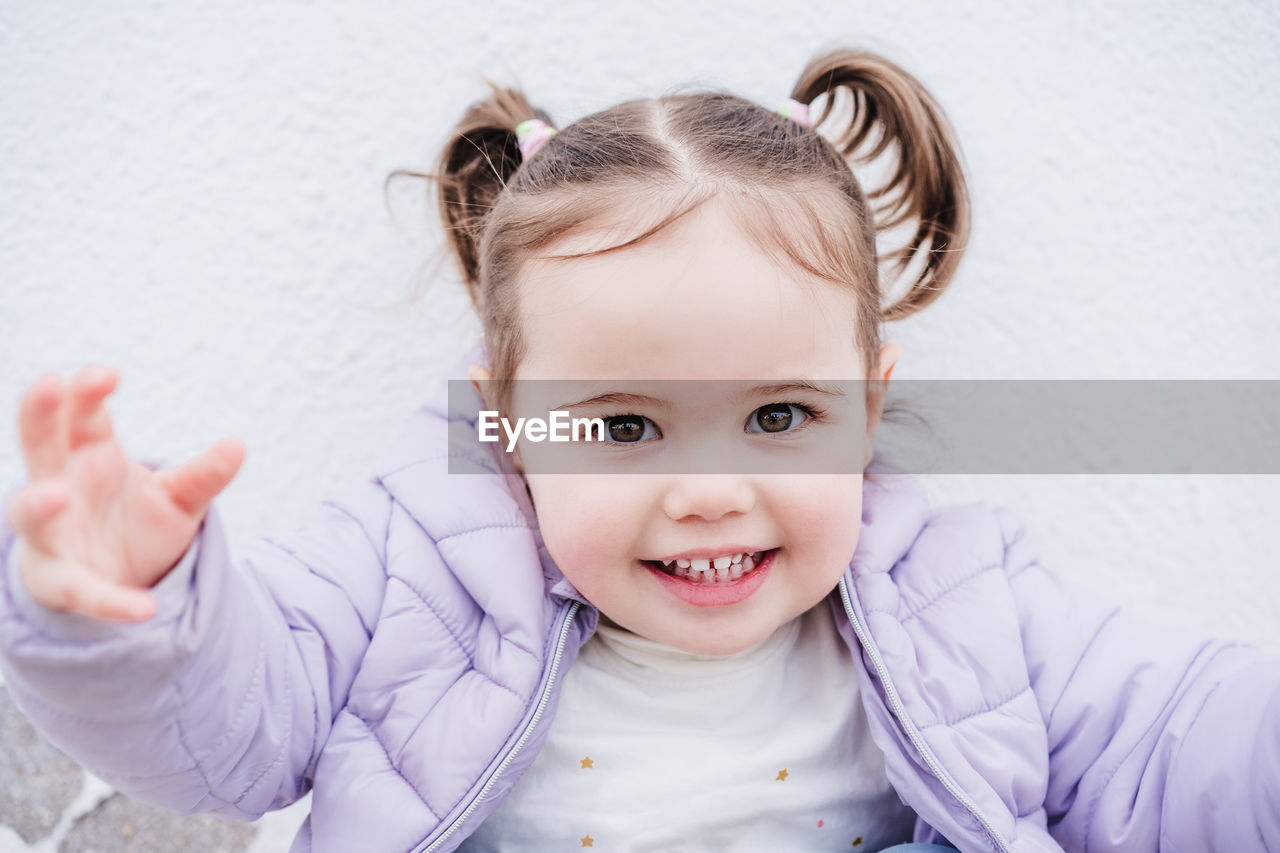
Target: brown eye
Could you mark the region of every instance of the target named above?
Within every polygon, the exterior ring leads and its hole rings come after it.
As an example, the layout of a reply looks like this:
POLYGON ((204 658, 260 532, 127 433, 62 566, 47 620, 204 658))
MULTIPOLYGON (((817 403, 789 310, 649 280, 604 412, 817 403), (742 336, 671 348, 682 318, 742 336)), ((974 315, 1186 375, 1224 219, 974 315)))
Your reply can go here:
POLYGON ((628 415, 610 417, 605 422, 612 440, 619 443, 637 443, 644 437, 646 419, 641 416, 628 415))
POLYGON ((764 432, 783 432, 790 428, 793 418, 791 410, 793 407, 789 404, 775 404, 758 408, 755 413, 755 421, 764 432))

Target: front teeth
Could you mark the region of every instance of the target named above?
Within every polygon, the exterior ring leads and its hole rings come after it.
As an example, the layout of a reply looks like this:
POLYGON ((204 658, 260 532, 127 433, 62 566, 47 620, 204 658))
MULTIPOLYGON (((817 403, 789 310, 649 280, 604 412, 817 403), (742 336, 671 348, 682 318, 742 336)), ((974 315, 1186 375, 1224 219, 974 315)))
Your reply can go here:
POLYGON ((711 584, 730 582, 753 570, 757 561, 764 552, 720 556, 714 560, 704 559, 665 561, 664 565, 676 576, 696 583, 711 584))

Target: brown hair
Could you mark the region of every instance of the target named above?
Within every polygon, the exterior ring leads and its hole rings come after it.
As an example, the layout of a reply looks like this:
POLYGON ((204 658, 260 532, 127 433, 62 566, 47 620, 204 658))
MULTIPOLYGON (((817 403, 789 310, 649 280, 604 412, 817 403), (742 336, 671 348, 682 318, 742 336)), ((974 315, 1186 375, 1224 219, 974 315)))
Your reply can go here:
POLYGON ((534 117, 553 123, 519 91, 490 84, 492 95, 468 108, 441 155, 436 176, 439 207, 464 281, 481 318, 491 369, 498 384, 498 408, 509 402, 509 385, 528 346, 520 330, 516 278, 528 258, 566 259, 617 251, 653 235, 716 194, 728 192, 751 204, 732 205, 736 219, 764 248, 822 278, 856 290, 858 306, 857 345, 867 358, 868 373, 873 375, 882 322, 906 317, 933 302, 951 281, 963 253, 969 231, 969 202, 956 144, 942 110, 918 80, 890 61, 871 52, 841 49, 811 60, 791 92, 804 105, 824 101, 810 129, 743 98, 714 90, 623 102, 567 125, 524 163, 514 134, 518 122, 534 117), (571 255, 548 255, 544 251, 577 229, 623 212, 632 230, 618 245, 571 255), (884 185, 864 194, 852 167, 869 164, 893 145, 897 163, 884 185), (911 224, 916 227, 904 247, 878 256, 876 234, 911 224), (884 263, 893 280, 909 280, 905 294, 884 305, 879 270, 884 263), (924 258, 913 276, 904 275, 918 255, 924 258), (815 131, 835 125, 830 140, 815 131), (848 118, 835 119, 842 105, 848 118))

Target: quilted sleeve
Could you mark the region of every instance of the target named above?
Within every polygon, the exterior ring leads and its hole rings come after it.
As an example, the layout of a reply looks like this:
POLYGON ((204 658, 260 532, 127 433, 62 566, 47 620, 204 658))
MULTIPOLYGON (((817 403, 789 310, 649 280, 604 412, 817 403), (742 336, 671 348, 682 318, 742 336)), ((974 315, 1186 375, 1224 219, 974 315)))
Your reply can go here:
POLYGON ((1018 606, 1030 678, 1048 733, 1050 776, 1045 806, 1051 834, 1068 850, 1109 851, 1280 851, 1280 658, 1253 647, 1137 620, 1110 602, 1096 589, 1068 579, 1037 561, 1020 522, 1012 513, 998 509, 1005 543, 1005 566, 1018 606))
POLYGON ((386 491, 374 480, 323 506, 314 522, 288 535, 262 537, 230 551, 214 501, 184 559, 153 588, 158 614, 146 623, 110 623, 46 609, 30 597, 18 574, 16 534, 0 520, 0 667, 13 699, 52 743, 118 789, 138 799, 185 814, 210 811, 247 822, 305 795, 333 719, 343 705, 377 620, 386 582, 385 544, 392 503, 386 491))

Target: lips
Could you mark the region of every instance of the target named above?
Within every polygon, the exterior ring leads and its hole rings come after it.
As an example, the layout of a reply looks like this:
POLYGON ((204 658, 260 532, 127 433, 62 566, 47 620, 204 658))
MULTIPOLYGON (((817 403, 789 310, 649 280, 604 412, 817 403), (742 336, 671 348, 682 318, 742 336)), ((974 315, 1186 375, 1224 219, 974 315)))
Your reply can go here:
POLYGON ((746 599, 762 586, 775 562, 780 549, 776 548, 760 552, 744 552, 743 561, 739 568, 745 567, 748 553, 756 553, 759 557, 759 563, 752 560, 753 568, 748 571, 740 571, 738 578, 732 578, 732 568, 727 571, 729 577, 724 580, 719 579, 720 570, 712 568, 705 572, 694 570, 691 565, 687 569, 679 566, 678 561, 674 569, 668 569, 659 561, 641 561, 652 573, 662 586, 679 599, 698 607, 715 607, 735 604, 746 599), (675 572, 684 572, 683 577, 675 572))

